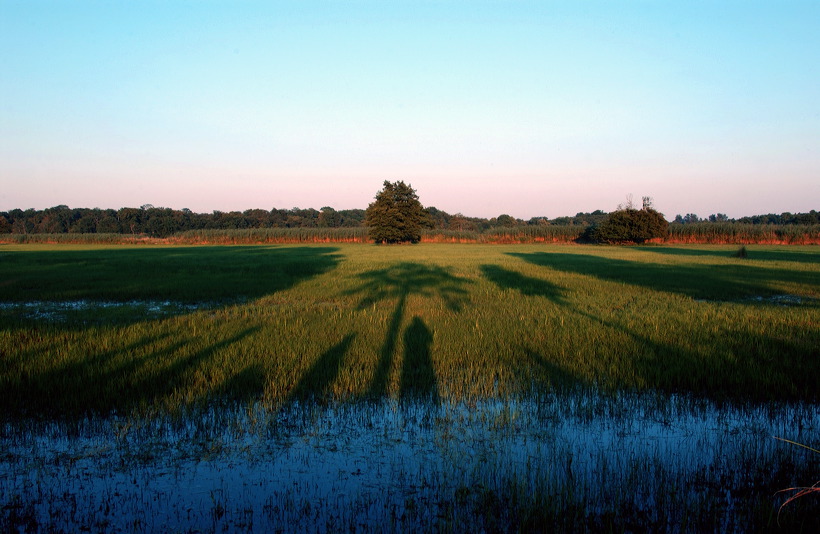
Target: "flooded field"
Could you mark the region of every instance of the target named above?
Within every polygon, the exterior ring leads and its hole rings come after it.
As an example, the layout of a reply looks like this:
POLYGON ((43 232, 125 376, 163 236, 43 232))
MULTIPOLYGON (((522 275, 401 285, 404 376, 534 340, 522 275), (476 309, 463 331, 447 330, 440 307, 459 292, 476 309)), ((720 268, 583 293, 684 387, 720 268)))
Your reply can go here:
MULTIPOLYGON (((312 532, 438 530, 452 531, 625 530, 744 532, 778 528, 778 507, 793 493, 777 491, 816 482, 819 456, 772 436, 810 443, 820 432, 820 412, 814 404, 721 405, 686 397, 627 393, 616 398, 588 393, 511 400, 487 400, 471 403, 398 402, 322 404, 294 403, 277 409, 232 403, 184 414, 138 418, 102 417, 72 422, 7 422, 0 438, 0 525, 4 530, 126 532, 179 531, 312 532)), ((779 519, 783 526, 813 527, 818 521, 816 497, 808 497, 785 507, 779 519)))
POLYGON ((0 532, 533 532, 820 532, 820 492, 787 501, 820 479, 820 351, 820 255, 815 247, 749 247, 747 258, 737 258, 734 247, 576 247, 540 245, 377 247, 336 244, 325 246, 0 246, 0 506, 0 532))

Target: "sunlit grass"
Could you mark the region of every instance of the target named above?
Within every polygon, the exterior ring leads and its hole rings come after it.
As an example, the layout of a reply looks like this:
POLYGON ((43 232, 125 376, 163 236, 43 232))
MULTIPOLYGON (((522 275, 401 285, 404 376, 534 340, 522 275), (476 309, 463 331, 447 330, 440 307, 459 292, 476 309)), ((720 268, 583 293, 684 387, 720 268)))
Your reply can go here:
POLYGON ((273 406, 308 396, 327 401, 382 397, 424 397, 457 400, 575 388, 659 390, 703 395, 719 399, 818 399, 816 377, 820 375, 820 251, 811 247, 748 247, 747 258, 733 258, 736 247, 637 247, 438 245, 384 247, 367 245, 186 247, 0 246, 0 384, 3 414, 78 414, 91 411, 171 409, 221 398, 260 400, 273 406), (151 315, 136 309, 86 307, 51 317, 34 317, 22 304, 81 300, 96 302, 178 301, 202 306, 151 315))

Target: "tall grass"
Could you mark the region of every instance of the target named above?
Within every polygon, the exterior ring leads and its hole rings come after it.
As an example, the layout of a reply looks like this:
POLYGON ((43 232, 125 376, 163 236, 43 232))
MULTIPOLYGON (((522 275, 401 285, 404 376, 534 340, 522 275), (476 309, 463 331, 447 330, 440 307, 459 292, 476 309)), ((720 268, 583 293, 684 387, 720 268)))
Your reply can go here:
POLYGON ((262 228, 219 230, 192 230, 175 234, 169 237, 159 238, 140 234, 136 235, 126 234, 98 234, 94 233, 82 234, 73 233, 57 234, 0 234, 0 243, 16 244, 188 244, 240 245, 245 244, 288 244, 311 243, 361 243, 367 241, 368 233, 365 227, 343 228, 262 228))
POLYGON ((577 241, 583 234, 586 227, 577 225, 547 225, 545 226, 521 226, 506 228, 492 228, 483 232, 450 230, 439 229, 426 231, 422 237, 422 242, 439 243, 488 243, 501 244, 524 243, 569 243, 577 241))
POLYGON ((428 245, 397 247, 349 245, 201 247, 0 246, 0 390, 0 412, 38 414, 182 407, 219 398, 258 400, 274 405, 308 397, 321 400, 422 397, 457 400, 570 389, 655 390, 708 396, 717 399, 819 399, 816 378, 820 373, 820 255, 814 247, 748 247, 747 259, 733 258, 734 247, 572 247, 533 245, 428 245), (145 316, 143 301, 172 301, 202 306, 145 316), (30 313, 31 307, 83 300, 85 305, 54 316, 30 313), (127 306, 112 311, 111 301, 127 306))
MULTIPOLYGON (((367 227, 312 228, 261 228, 218 230, 192 230, 161 238, 128 234, 0 234, 0 243, 21 244, 169 244, 286 244, 309 243, 370 243, 367 227)), ((820 225, 774 225, 710 222, 689 224, 671 224, 668 237, 652 240, 656 243, 681 244, 792 244, 801 245, 820 244, 820 225)), ((587 227, 580 225, 528 225, 505 228, 497 227, 481 231, 442 229, 425 230, 422 235, 422 243, 462 243, 473 244, 576 243, 582 238, 587 227)))
POLYGON ((365 242, 367 238, 367 228, 361 227, 352 227, 350 228, 260 228, 237 230, 193 230, 173 235, 168 241, 173 243, 188 244, 247 244, 286 243, 324 243, 331 242, 346 243, 365 242))
POLYGON ((770 225, 733 223, 729 222, 721 223, 708 222, 710 223, 678 224, 669 225, 669 236, 666 241, 670 243, 740 244, 820 244, 820 225, 770 225))
POLYGON ((68 233, 38 234, 0 234, 0 244, 92 244, 105 245, 126 244, 145 243, 150 241, 146 236, 110 233, 68 233))

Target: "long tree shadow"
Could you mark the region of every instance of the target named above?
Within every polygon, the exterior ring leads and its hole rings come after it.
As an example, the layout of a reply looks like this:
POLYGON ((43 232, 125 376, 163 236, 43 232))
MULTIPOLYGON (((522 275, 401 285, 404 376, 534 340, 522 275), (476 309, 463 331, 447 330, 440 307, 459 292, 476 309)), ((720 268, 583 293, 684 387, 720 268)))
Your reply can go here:
POLYGON ((302 281, 329 272, 342 260, 335 247, 243 246, 107 248, 84 250, 60 249, 28 250, 6 255, 0 265, 0 278, 11 282, 0 285, 0 303, 87 301, 126 303, 136 301, 173 301, 182 303, 209 304, 232 303, 261 297, 287 289, 302 281))
POLYGON ((219 386, 215 387, 209 397, 219 399, 225 399, 242 403, 247 403, 259 399, 261 393, 264 392, 266 384, 266 371, 263 365, 259 363, 255 363, 246 367, 223 381, 219 386))
POLYGON ((12 307, 0 308, 0 328, 21 343, 0 345, 0 356, 6 366, 0 374, 3 392, 0 407, 8 415, 81 415, 87 412, 103 413, 161 404, 187 390, 196 399, 198 394, 246 399, 263 392, 265 377, 261 367, 248 367, 217 385, 222 370, 214 370, 209 360, 258 331, 258 327, 214 330, 208 346, 174 320, 164 320, 170 315, 194 314, 200 307, 213 309, 274 294, 334 269, 342 259, 335 247, 248 246, 182 247, 107 247, 84 250, 64 249, 32 249, 6 254, 0 265, 0 278, 9 282, 0 285, 0 303, 13 303, 12 307), (44 318, 28 314, 29 307, 55 302, 66 303, 64 316, 44 318), (153 302, 180 302, 173 312, 150 312, 153 302), (36 333, 45 323, 49 334, 41 338, 36 333))
POLYGON ((538 252, 534 253, 508 253, 513 256, 532 264, 560 271, 590 276, 603 280, 629 284, 664 292, 676 293, 703 300, 734 300, 755 297, 766 297, 783 293, 775 286, 782 282, 790 282, 814 288, 815 292, 820 292, 820 278, 816 273, 810 272, 768 268, 739 264, 715 265, 675 265, 628 261, 584 254, 574 254, 538 252))
POLYGON ((332 386, 338 377, 345 356, 355 336, 354 332, 350 333, 339 342, 320 355, 307 372, 302 376, 289 397, 289 402, 297 400, 309 400, 325 402, 333 398, 332 386))
POLYGON ((187 347, 196 341, 192 337, 171 332, 145 337, 129 344, 100 352, 81 361, 76 361, 44 371, 28 380, 8 381, 5 388, 3 404, 9 415, 23 415, 32 414, 75 417, 93 414, 105 414, 115 411, 124 411, 155 406, 157 402, 169 399, 175 391, 188 389, 197 379, 197 372, 207 369, 209 360, 222 350, 254 334, 260 327, 249 327, 196 351, 185 354, 187 347))
MULTIPOLYGON (((806 333, 800 324, 782 325, 777 332, 750 336, 744 330, 744 325, 729 325, 713 336, 700 339, 693 343, 677 344, 656 340, 647 332, 638 331, 614 320, 608 320, 577 308, 564 298, 561 289, 547 281, 530 277, 498 266, 482 266, 485 276, 500 288, 517 290, 524 295, 546 298, 561 307, 563 312, 626 337, 635 347, 633 356, 628 363, 638 382, 669 392, 693 392, 717 398, 782 398, 817 399, 816 378, 820 372, 820 349, 817 333, 806 333)), ((535 367, 539 381, 554 388, 592 385, 597 382, 572 371, 555 360, 561 357, 523 346, 523 351, 535 367)))
MULTIPOLYGON (((795 250, 789 246, 773 249, 769 248, 765 249, 752 248, 747 251, 747 255, 745 259, 767 261, 781 261, 820 264, 820 252, 813 250, 795 250)), ((728 258, 733 257, 739 246, 715 248, 687 248, 664 246, 649 246, 641 247, 641 251, 664 255, 689 256, 702 256, 728 258)))
POLYGON ((722 334, 710 339, 678 344, 654 340, 647 332, 637 331, 615 321, 609 320, 578 310, 573 310, 577 315, 611 330, 627 335, 636 349, 631 362, 632 370, 641 383, 669 392, 697 393, 717 400, 738 399, 771 400, 785 397, 803 400, 817 399, 816 377, 820 374, 820 350, 816 342, 819 336, 813 335, 815 343, 801 335, 799 326, 792 325, 773 335, 749 335, 739 326, 731 325, 722 329, 722 334))
MULTIPOLYGON (((519 272, 507 269, 497 265, 486 264, 481 266, 481 271, 486 278, 502 289, 517 291, 526 296, 542 297, 562 306, 568 306, 564 289, 549 281, 524 275, 519 272)), ((577 386, 588 384, 587 381, 551 361, 546 355, 527 347, 522 347, 522 351, 527 356, 529 363, 535 367, 538 379, 543 383, 560 390, 571 389, 577 386)))
POLYGON ((564 297, 562 288, 550 282, 540 279, 525 276, 518 272, 509 270, 496 265, 482 265, 481 270, 485 277, 502 289, 511 289, 516 290, 524 295, 531 296, 539 296, 544 297, 556 302, 562 302, 564 297))
POLYGON ((537 370, 537 377, 541 382, 558 391, 570 391, 578 387, 587 386, 591 385, 590 381, 582 378, 576 374, 555 363, 546 354, 523 346, 523 351, 527 356, 531 364, 533 364, 537 370))
POLYGON ((415 316, 404 334, 404 357, 402 367, 400 393, 401 397, 408 400, 416 400, 420 399, 429 400, 435 404, 440 404, 437 380, 431 357, 431 347, 433 340, 433 335, 420 317, 415 316))
POLYGON ((393 367, 396 348, 408 298, 412 295, 442 299, 446 307, 455 312, 459 312, 468 299, 468 293, 464 286, 471 281, 455 276, 447 269, 437 266, 405 262, 383 269, 366 272, 359 275, 362 282, 359 286, 345 293, 352 295, 363 295, 358 308, 364 309, 382 300, 396 300, 396 305, 392 313, 373 378, 367 392, 367 396, 378 398, 386 395, 389 376, 393 367))
MULTIPOLYGON (((197 380, 197 375, 202 371, 206 370, 208 361, 220 352, 237 343, 251 336, 260 330, 260 326, 246 327, 238 332, 222 339, 184 358, 177 358, 169 365, 162 367, 157 371, 146 376, 141 380, 135 380, 135 397, 149 406, 155 401, 167 397, 178 388, 189 387, 191 383, 197 380)), ((210 387, 218 386, 214 384, 203 384, 207 389, 198 400, 207 401, 211 394, 210 387)), ((257 390, 253 394, 259 394, 262 390, 257 390)), ((159 357, 155 354, 154 359, 159 357)))

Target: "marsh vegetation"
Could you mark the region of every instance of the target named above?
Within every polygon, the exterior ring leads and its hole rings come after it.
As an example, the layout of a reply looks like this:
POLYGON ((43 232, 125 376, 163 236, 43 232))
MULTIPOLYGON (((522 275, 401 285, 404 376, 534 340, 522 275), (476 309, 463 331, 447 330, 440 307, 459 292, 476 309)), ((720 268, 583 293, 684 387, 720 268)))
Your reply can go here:
MULTIPOLYGON (((0 479, 3 526, 69 529, 75 520, 99 530, 152 530, 148 518, 169 516, 179 528, 258 530, 291 524, 327 530, 419 526, 457 530, 473 524, 491 531, 557 526, 567 529, 758 530, 777 529, 777 507, 788 498, 777 490, 816 482, 817 458, 772 439, 772 434, 813 445, 817 438, 820 365, 820 254, 813 247, 747 247, 746 258, 735 257, 737 246, 612 247, 433 245, 383 247, 335 244, 331 246, 69 246, 13 245, 0 247, 0 375, 3 451, 0 479), (47 495, 55 480, 63 481, 59 495, 47 495), (196 488, 192 500, 178 488, 196 488)), ((811 497, 788 508, 780 523, 807 528, 818 525, 817 502, 811 497)))

